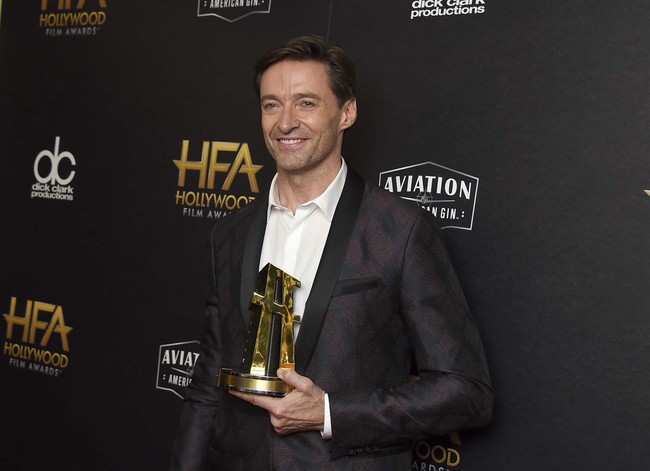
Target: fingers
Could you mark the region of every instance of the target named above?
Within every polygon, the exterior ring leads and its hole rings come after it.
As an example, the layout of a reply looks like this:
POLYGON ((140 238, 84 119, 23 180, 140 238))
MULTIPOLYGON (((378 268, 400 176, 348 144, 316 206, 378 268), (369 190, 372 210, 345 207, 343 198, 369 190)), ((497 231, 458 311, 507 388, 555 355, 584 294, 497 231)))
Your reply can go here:
POLYGON ((308 378, 297 373, 295 370, 286 368, 278 368, 277 373, 278 377, 292 387, 297 390, 306 391, 312 386, 313 382, 308 378))
POLYGON ((257 407, 270 411, 276 404, 280 399, 267 396, 246 393, 232 389, 228 390, 229 394, 230 394, 248 402, 257 407))
POLYGON ((277 372, 278 377, 294 388, 292 392, 283 398, 252 394, 230 389, 228 393, 268 412, 270 416, 271 423, 276 432, 281 435, 310 430, 322 430, 324 417, 324 400, 325 392, 310 379, 297 373, 291 369, 280 368, 277 372))

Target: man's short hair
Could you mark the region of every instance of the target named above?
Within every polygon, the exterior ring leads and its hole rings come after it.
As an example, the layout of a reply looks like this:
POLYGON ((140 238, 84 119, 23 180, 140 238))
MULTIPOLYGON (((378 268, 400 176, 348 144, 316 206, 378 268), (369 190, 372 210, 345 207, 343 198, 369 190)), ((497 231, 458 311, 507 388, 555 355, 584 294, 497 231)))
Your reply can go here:
POLYGON ((297 61, 307 61, 311 60, 323 63, 328 67, 330 87, 337 99, 340 108, 348 100, 355 97, 355 69, 353 61, 341 48, 328 45, 324 39, 315 35, 307 35, 293 38, 284 46, 272 50, 268 52, 258 60, 255 66, 255 87, 258 98, 260 97, 260 87, 262 76, 267 69, 277 63, 288 60, 297 61))

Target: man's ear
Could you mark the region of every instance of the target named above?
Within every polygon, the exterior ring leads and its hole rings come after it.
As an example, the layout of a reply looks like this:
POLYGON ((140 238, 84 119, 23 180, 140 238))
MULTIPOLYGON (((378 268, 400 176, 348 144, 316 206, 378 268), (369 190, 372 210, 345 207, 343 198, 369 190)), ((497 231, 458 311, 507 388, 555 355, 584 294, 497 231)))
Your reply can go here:
POLYGON ((357 118, 357 103, 356 98, 352 98, 346 102, 343 106, 342 110, 343 112, 341 122, 341 131, 349 128, 353 125, 357 118))

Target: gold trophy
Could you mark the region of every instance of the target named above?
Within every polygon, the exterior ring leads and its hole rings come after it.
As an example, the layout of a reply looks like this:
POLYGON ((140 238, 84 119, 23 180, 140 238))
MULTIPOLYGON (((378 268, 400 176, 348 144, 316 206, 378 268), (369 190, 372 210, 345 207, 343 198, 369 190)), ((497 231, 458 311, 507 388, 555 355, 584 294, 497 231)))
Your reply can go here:
POLYGON ((251 305, 252 314, 248 330, 241 366, 241 373, 228 368, 220 368, 218 376, 218 385, 240 391, 272 396, 284 396, 293 390, 290 386, 275 375, 278 368, 286 368, 295 369, 293 323, 300 323, 300 316, 293 313, 293 287, 300 287, 300 281, 269 263, 258 273, 257 286, 252 298, 251 305))

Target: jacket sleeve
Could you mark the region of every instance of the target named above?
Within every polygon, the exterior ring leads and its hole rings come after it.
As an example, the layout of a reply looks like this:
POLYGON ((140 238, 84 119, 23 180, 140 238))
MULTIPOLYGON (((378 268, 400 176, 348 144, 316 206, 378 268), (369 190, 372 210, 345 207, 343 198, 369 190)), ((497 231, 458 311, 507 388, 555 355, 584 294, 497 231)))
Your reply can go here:
POLYGON ((491 419, 493 396, 485 355, 477 327, 470 313, 441 237, 441 232, 431 215, 423 211, 415 219, 405 244, 399 277, 399 302, 401 314, 404 318, 413 356, 414 371, 420 379, 393 387, 378 387, 373 390, 329 393, 332 427, 332 456, 379 451, 415 440, 449 433, 462 429, 484 426, 491 419))
POLYGON ((183 405, 181 411, 178 430, 173 449, 170 470, 176 471, 205 470, 205 462, 210 435, 213 425, 216 412, 219 405, 218 399, 219 395, 216 380, 221 360, 222 343, 220 337, 219 314, 217 306, 217 294, 216 279, 214 275, 214 267, 211 267, 213 276, 207 300, 205 319, 206 324, 201 342, 200 356, 196 363, 191 382, 186 389, 183 405))

